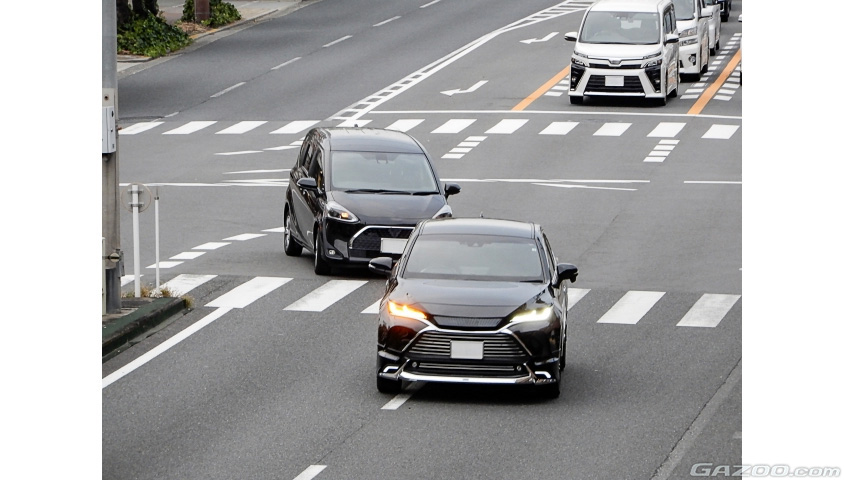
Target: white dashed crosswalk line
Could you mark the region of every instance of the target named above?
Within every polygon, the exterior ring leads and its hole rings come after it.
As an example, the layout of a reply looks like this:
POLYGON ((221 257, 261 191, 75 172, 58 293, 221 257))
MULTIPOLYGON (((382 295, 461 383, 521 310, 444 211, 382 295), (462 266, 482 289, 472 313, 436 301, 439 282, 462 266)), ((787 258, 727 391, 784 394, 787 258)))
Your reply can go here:
POLYGON ((707 139, 730 139, 734 133, 738 130, 739 126, 737 125, 725 125, 715 124, 717 125, 712 125, 702 137, 702 138, 707 139))
POLYGON ((341 280, 331 280, 287 307, 283 310, 321 312, 368 282, 365 281, 341 280))
POLYGON ((593 136, 620 136, 625 133, 627 129, 631 126, 631 123, 624 123, 621 122, 617 123, 606 123, 593 134, 593 136))
POLYGON ((292 280, 292 278, 278 277, 255 277, 243 284, 239 285, 206 305, 207 307, 220 308, 243 308, 285 284, 292 280))
POLYGON ((565 135, 572 131, 578 124, 578 122, 562 121, 558 122, 553 122, 540 132, 541 135, 565 135))
POLYGON ((512 134, 528 122, 528 119, 503 119, 494 126, 485 132, 487 134, 512 134))
POLYGON ((141 122, 122 129, 119 132, 120 135, 133 135, 147 131, 159 126, 165 122, 157 121, 152 121, 150 122, 141 122))
POLYGON ((242 134, 250 131, 268 122, 265 121, 241 121, 236 124, 229 127, 223 130, 216 132, 216 134, 242 134))
POLYGON ((167 131, 162 134, 166 135, 187 135, 198 131, 206 128, 216 123, 216 121, 191 121, 186 124, 174 129, 167 131))
POLYGON ((688 327, 704 327, 713 328, 717 326, 730 310, 740 297, 740 295, 708 294, 704 294, 684 316, 678 323, 677 326, 688 327))
POLYGON ((476 119, 450 119, 439 127, 432 131, 431 133, 439 134, 454 133, 458 133, 460 132, 476 121, 476 119))
POLYGON ((661 299, 665 292, 642 291, 629 291, 617 302, 598 321, 598 323, 629 324, 635 324, 661 299))
POLYGON ((648 137, 673 138, 684 128, 686 124, 681 122, 662 122, 648 134, 648 137))
POLYGON ((161 285, 161 289, 168 289, 178 295, 183 295, 188 293, 199 286, 217 277, 217 275, 182 274, 169 281, 161 285))
POLYGON ((568 308, 569 310, 575 305, 590 292, 590 289, 572 288, 568 288, 568 308))
POLYGON ((394 122, 385 129, 403 132, 407 132, 422 123, 425 119, 401 119, 394 122))
POLYGON ((309 120, 303 120, 301 121, 293 121, 278 129, 271 132, 273 134, 295 134, 300 133, 313 126, 319 123, 319 121, 309 120))

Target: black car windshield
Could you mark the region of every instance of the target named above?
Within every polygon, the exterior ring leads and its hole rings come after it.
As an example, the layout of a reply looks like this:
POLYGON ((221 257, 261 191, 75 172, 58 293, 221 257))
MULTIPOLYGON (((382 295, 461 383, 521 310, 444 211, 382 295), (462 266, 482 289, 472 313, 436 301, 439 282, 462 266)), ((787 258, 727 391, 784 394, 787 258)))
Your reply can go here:
POLYGON ((579 40, 582 43, 611 44, 624 44, 639 45, 660 43, 660 20, 658 14, 643 12, 618 12, 592 11, 587 16, 584 21, 579 40))
POLYGON ((406 264, 403 276, 407 278, 438 279, 455 279, 487 281, 544 282, 544 277, 541 258, 535 240, 527 238, 487 235, 461 234, 428 234, 419 236, 414 243, 406 264))
POLYGON ((694 11, 695 7, 694 2, 697 0, 674 0, 676 18, 679 20, 692 20, 694 17, 694 11))
POLYGON ((427 159, 423 154, 372 152, 333 151, 331 155, 330 172, 331 189, 363 193, 369 192, 374 193, 407 192, 412 193, 439 193, 438 185, 427 159))

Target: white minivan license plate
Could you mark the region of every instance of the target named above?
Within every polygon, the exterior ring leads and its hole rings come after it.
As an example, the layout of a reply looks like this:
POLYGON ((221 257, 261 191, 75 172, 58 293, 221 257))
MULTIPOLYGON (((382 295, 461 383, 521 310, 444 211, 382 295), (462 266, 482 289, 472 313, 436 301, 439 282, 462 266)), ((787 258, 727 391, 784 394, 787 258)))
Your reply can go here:
POLYGON ((624 87, 624 76, 605 76, 605 86, 610 87, 624 87))
POLYGON ((407 240, 405 239, 381 238, 381 252, 389 254, 399 254, 403 253, 407 240))
POLYGON ((451 340, 451 359, 473 359, 478 360, 483 359, 483 341, 463 341, 451 340))

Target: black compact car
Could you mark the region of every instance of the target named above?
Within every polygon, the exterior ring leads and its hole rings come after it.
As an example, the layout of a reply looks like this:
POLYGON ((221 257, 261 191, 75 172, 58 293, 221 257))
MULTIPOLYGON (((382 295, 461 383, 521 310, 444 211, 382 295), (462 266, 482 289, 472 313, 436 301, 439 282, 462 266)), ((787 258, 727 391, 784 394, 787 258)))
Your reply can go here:
POLYGON ((561 373, 565 366, 567 331, 568 281, 574 282, 578 273, 577 266, 557 262, 542 228, 534 223, 478 218, 448 218, 420 222, 409 239, 405 252, 396 263, 389 256, 370 260, 369 270, 389 276, 380 305, 377 335, 377 388, 384 393, 400 392, 403 381, 534 385, 552 398, 559 396, 561 373))
POLYGON ((305 137, 295 165, 291 170, 284 206, 284 252, 290 256, 299 256, 303 248, 314 252, 314 271, 321 275, 330 274, 333 265, 364 266, 373 258, 381 256, 399 257, 415 225, 421 220, 452 216, 447 197, 461 192, 458 184, 442 184, 425 149, 410 135, 396 131, 366 128, 313 128, 305 137))

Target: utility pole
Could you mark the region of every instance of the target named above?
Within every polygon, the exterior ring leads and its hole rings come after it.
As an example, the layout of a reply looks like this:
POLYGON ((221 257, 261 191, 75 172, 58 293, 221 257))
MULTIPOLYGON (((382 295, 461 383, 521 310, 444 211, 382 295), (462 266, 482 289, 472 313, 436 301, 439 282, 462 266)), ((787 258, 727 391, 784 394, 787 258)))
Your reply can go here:
POLYGON ((211 14, 210 9, 210 0, 195 0, 194 4, 195 16, 195 21, 200 22, 209 19, 211 14))
POLYGON ((123 257, 120 241, 120 230, 118 176, 118 145, 117 120, 118 116, 117 87, 117 61, 116 4, 115 0, 102 0, 102 93, 103 127, 102 180, 102 218, 103 256, 107 258, 102 262, 104 270, 105 309, 107 313, 119 312, 121 305, 120 293, 121 287, 120 279, 123 269, 123 257))

